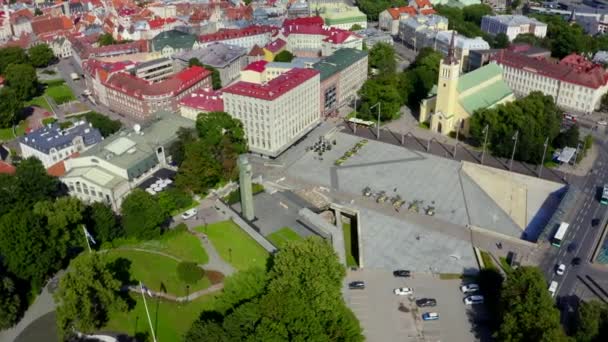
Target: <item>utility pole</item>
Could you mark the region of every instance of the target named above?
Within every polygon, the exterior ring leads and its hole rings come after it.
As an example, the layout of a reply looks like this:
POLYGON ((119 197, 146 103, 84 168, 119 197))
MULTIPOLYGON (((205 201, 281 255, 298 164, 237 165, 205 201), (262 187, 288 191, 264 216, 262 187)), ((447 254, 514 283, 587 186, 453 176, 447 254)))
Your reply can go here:
POLYGON ((514 156, 516 149, 517 143, 518 141, 519 131, 516 131, 515 134, 512 139, 514 140, 514 144, 511 158, 509 166, 509 171, 513 170, 512 169, 512 167, 514 156))
POLYGON ((369 108, 370 110, 370 111, 377 106, 378 107, 378 111, 377 128, 377 138, 379 141, 380 131, 380 124, 381 106, 381 102, 377 102, 377 103, 373 105, 373 106, 369 108))
POLYGON ((482 148, 481 163, 483 166, 484 161, 486 146, 488 137, 489 127, 489 123, 488 125, 487 123, 482 132, 485 134, 484 141, 482 148))
POLYGON ((458 119, 456 123, 457 127, 456 128, 456 142, 454 146, 453 157, 454 160, 456 156, 457 145, 458 145, 459 132, 462 121, 461 119, 458 119))
MULTIPOLYGON (((354 98, 354 117, 356 120, 357 112, 357 93, 353 94, 354 98)), ((354 133, 356 134, 357 123, 355 122, 353 122, 354 128, 354 133)))
POLYGON ((539 179, 540 178, 542 173, 542 169, 544 165, 544 161, 546 154, 546 153, 548 146, 548 142, 549 138, 547 137, 545 140, 544 145, 543 143, 544 149, 543 154, 540 165, 538 175, 539 179))

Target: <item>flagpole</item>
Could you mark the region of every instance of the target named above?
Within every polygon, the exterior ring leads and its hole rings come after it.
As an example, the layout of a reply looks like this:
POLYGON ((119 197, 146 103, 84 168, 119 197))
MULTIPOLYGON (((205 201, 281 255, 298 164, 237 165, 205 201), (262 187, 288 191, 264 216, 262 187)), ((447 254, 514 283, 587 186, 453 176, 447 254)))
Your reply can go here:
POLYGON ((85 226, 85 225, 82 226, 83 230, 83 233, 85 237, 85 241, 87 242, 88 249, 90 254, 92 252, 89 241, 89 237, 87 236, 87 232, 85 226))
POLYGON ((150 315, 148 309, 146 301, 142 283, 140 280, 140 288, 142 295, 146 312, 150 327, 153 339, 154 342, 157 342, 152 324, 150 315))

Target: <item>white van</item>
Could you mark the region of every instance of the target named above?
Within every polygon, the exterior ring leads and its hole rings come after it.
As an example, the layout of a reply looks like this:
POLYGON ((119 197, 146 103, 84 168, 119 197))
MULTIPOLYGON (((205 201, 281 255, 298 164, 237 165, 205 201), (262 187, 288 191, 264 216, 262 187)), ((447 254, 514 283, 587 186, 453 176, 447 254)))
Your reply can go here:
POLYGON ((551 297, 555 297, 556 291, 557 293, 558 282, 554 281, 552 281, 548 289, 551 295, 551 297))

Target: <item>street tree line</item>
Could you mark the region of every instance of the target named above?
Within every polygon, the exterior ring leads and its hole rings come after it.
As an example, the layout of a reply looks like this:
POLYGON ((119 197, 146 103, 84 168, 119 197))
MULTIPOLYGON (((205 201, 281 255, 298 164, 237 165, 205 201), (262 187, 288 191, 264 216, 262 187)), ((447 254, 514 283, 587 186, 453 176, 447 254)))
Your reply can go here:
POLYGON ((45 44, 39 44, 26 51, 19 47, 12 47, 0 48, 0 75, 5 79, 5 86, 0 89, 0 128, 10 127, 17 121, 22 110, 24 102, 30 99, 39 93, 40 89, 35 68, 48 66, 55 58, 51 49, 45 44))

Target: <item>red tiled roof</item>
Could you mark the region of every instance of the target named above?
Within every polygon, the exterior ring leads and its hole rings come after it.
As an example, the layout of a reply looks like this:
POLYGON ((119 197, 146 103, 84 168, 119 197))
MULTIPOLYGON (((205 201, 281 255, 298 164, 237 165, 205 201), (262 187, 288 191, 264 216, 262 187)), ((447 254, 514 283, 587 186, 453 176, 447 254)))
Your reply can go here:
POLYGON ((278 52, 285 47, 287 43, 283 40, 279 38, 274 41, 269 43, 265 46, 266 49, 273 53, 277 53, 278 52))
POLYGON ((248 55, 251 56, 263 56, 264 54, 263 48, 259 47, 256 43, 251 50, 248 55))
POLYGON ((15 23, 18 19, 23 17, 24 18, 30 19, 34 18, 34 15, 30 10, 26 9, 22 9, 15 12, 11 15, 12 22, 15 23))
POLYGON ((344 30, 340 30, 338 31, 332 31, 331 33, 324 41, 333 43, 334 44, 338 44, 342 43, 347 40, 350 36, 357 36, 353 32, 344 30))
POLYGON ((258 72, 260 73, 264 71, 266 66, 268 62, 263 60, 259 60, 261 61, 257 61, 250 64, 245 67, 244 70, 246 70, 258 72))
POLYGON ((11 174, 9 175, 15 174, 16 168, 12 165, 3 161, 0 160, 0 174, 11 174))
POLYGON ((109 62, 103 62, 99 60, 95 59, 90 59, 82 62, 83 68, 87 73, 93 77, 98 73, 101 81, 105 82, 108 76, 114 73, 121 71, 125 69, 129 66, 135 65, 135 63, 130 61, 122 61, 113 63, 109 62))
POLYGON ((240 20, 242 19, 249 20, 251 19, 253 14, 253 10, 251 6, 241 6, 239 7, 229 7, 224 9, 224 13, 223 13, 225 17, 226 18, 230 20, 240 20))
POLYGON ((583 63, 573 63, 574 58, 571 54, 565 62, 554 63, 544 58, 530 57, 507 50, 503 50, 495 55, 491 58, 499 64, 508 66, 519 69, 524 69, 529 72, 532 72, 547 77, 582 86, 596 89, 605 85, 608 81, 608 75, 604 69, 599 65, 583 63))
POLYGON ((394 20, 399 20, 401 14, 405 13, 413 16, 416 15, 416 10, 414 7, 408 6, 404 6, 402 7, 392 8, 388 8, 387 10, 394 20))
POLYGON ((148 23, 150 27, 150 29, 157 29, 162 27, 168 24, 175 22, 177 20, 174 18, 165 18, 167 19, 161 18, 154 18, 156 19, 149 20, 148 23))
POLYGON ((415 0, 416 3, 419 9, 421 9, 425 7, 432 7, 432 5, 429 0, 415 0))
POLYGON ((242 29, 224 29, 212 34, 207 34, 199 36, 199 42, 207 42, 218 41, 256 35, 267 33, 269 32, 272 33, 277 30, 275 27, 269 26, 259 26, 255 25, 242 29))
POLYGON ((228 93, 270 101, 275 99, 290 91, 318 74, 318 70, 312 69, 294 68, 264 84, 260 84, 240 81, 224 89, 224 93, 228 93))
POLYGON ((224 104, 222 95, 222 91, 215 91, 207 89, 203 89, 194 92, 180 101, 180 105, 201 110, 207 112, 220 111, 224 111, 224 104))
POLYGON ((150 96, 175 95, 180 93, 198 83, 211 75, 210 71, 202 67, 197 66, 193 66, 183 70, 169 78, 160 82, 152 83, 125 72, 120 72, 113 75, 105 82, 106 86, 133 97, 142 98, 145 96, 150 96))
POLYGON ((429 15, 438 13, 433 9, 432 8, 430 9, 424 9, 420 10, 420 14, 425 15, 429 15))
POLYGON ((284 20, 283 25, 283 26, 296 25, 322 25, 324 24, 324 20, 319 16, 315 16, 311 17, 304 17, 300 18, 288 19, 284 20))
POLYGON ((55 17, 42 16, 34 19, 31 22, 33 32, 37 35, 54 32, 69 30, 73 28, 72 20, 65 16, 55 17))

